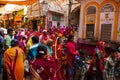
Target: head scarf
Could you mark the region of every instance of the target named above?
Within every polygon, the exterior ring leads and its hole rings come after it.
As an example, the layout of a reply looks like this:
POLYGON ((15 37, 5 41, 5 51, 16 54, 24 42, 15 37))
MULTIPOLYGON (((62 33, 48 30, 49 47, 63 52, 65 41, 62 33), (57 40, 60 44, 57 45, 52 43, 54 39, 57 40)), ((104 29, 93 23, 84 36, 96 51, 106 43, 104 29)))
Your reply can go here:
POLYGON ((36 56, 37 58, 43 56, 41 55, 46 55, 47 53, 47 49, 45 45, 41 44, 39 44, 37 48, 37 55, 36 56))
POLYGON ((62 37, 62 34, 60 33, 59 32, 58 37, 62 37))
POLYGON ((97 44, 98 48, 102 50, 104 45, 105 45, 105 42, 101 41, 100 40, 97 44))

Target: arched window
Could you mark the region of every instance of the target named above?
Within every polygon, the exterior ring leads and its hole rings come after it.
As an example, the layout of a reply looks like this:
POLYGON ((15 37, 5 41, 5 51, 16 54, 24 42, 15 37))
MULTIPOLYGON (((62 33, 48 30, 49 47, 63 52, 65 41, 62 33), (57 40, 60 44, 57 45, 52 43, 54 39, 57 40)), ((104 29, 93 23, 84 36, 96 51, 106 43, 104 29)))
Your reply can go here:
POLYGON ((93 6, 89 6, 87 9, 87 15, 90 14, 96 14, 96 7, 93 6))
POLYGON ((101 9, 101 25, 100 29, 101 27, 101 32, 100 37, 101 35, 100 39, 104 41, 110 41, 112 38, 112 28, 114 20, 114 12, 113 14, 114 10, 114 6, 111 4, 105 4, 101 9))
POLYGON ((87 20, 86 25, 86 38, 91 39, 95 38, 94 37, 95 24, 95 20, 96 8, 95 6, 89 6, 86 11, 86 22, 87 20))
POLYGON ((114 6, 110 4, 107 4, 103 6, 101 10, 101 12, 114 12, 114 6))

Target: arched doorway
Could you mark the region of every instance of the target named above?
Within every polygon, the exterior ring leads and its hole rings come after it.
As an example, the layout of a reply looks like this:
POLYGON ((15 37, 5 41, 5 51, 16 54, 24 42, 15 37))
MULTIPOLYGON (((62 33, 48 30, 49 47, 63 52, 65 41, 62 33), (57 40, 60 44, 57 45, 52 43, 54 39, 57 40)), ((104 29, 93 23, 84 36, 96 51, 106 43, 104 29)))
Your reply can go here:
POLYGON ((80 6, 77 6, 76 8, 72 10, 71 15, 71 22, 69 22, 73 25, 77 25, 78 26, 79 25, 80 13, 80 6))
POLYGON ((100 19, 100 27, 101 25, 100 30, 101 30, 100 35, 100 40, 106 41, 110 41, 112 38, 112 33, 114 21, 114 17, 115 13, 114 10, 114 6, 111 4, 107 4, 105 5, 101 8, 100 19))

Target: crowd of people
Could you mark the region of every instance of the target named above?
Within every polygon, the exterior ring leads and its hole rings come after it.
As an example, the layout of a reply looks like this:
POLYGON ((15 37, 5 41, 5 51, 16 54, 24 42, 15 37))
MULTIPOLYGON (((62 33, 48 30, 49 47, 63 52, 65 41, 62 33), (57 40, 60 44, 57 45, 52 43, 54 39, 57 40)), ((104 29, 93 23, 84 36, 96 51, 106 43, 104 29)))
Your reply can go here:
POLYGON ((91 63, 87 63, 86 54, 87 53, 78 48, 78 43, 74 43, 74 32, 72 28, 66 29, 65 27, 57 28, 53 27, 50 29, 42 29, 35 31, 30 30, 26 29, 18 30, 13 30, 12 28, 8 28, 7 30, 7 34, 2 34, 4 33, 0 32, 0 52, 1 50, 0 59, 0 73, 3 73, 3 80, 25 80, 25 75, 30 76, 30 80, 116 80, 116 76, 119 80, 120 71, 120 67, 119 63, 120 61, 120 57, 119 50, 115 48, 111 47, 110 48, 109 57, 107 54, 106 56, 105 46, 105 42, 101 41, 98 41, 90 62, 91 63), (2 60, 3 57, 3 62, 2 60))

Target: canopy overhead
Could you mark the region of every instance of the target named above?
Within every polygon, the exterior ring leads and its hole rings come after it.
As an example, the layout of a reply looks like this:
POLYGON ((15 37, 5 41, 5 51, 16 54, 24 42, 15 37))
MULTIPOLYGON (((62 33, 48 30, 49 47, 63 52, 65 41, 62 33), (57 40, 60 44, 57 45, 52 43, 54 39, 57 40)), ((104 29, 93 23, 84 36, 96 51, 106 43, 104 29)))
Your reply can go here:
POLYGON ((39 0, 0 0, 0 4, 11 4, 24 5, 30 5, 38 1, 39 0))

